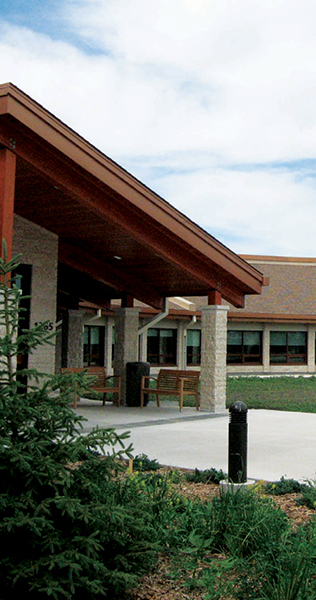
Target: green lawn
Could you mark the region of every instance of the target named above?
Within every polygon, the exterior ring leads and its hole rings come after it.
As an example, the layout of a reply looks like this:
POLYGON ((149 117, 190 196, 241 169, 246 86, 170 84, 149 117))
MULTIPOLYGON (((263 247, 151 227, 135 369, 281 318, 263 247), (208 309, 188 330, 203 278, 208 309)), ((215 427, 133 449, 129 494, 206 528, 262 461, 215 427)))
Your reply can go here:
POLYGON ((249 408, 283 410, 301 412, 309 412, 316 413, 316 377, 305 378, 303 377, 269 377, 265 378, 255 377, 241 377, 237 378, 228 378, 227 383, 227 408, 236 401, 243 401, 249 408))
MULTIPOLYGON (((278 410, 316 413, 316 377, 291 377, 282 376, 280 377, 227 377, 227 409, 233 403, 237 401, 241 401, 245 403, 248 408, 278 410)), ((195 406, 194 400, 190 396, 186 396, 184 402, 184 406, 195 406)), ((162 399, 179 402, 178 397, 165 397, 162 399)), ((156 402, 155 397, 151 395, 150 400, 156 402)))

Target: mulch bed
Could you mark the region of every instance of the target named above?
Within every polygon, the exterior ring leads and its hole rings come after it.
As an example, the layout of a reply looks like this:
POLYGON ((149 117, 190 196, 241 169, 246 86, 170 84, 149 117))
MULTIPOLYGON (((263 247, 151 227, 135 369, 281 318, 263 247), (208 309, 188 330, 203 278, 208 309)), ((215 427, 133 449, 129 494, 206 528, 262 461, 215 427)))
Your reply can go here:
MULTIPOLYGON (((181 585, 181 581, 176 581, 172 579, 169 573, 169 563, 167 557, 161 557, 156 570, 151 574, 145 575, 142 579, 139 585, 129 596, 129 600, 194 600, 201 598, 199 590, 187 591, 181 585)), ((306 523, 314 516, 315 511, 296 503, 300 496, 299 492, 272 497, 275 503, 292 521, 295 528, 306 523)), ((175 485, 180 493, 191 499, 197 498, 211 501, 213 497, 219 495, 219 486, 211 483, 208 484, 185 482, 175 485)), ((221 559, 220 555, 213 558, 221 559)))

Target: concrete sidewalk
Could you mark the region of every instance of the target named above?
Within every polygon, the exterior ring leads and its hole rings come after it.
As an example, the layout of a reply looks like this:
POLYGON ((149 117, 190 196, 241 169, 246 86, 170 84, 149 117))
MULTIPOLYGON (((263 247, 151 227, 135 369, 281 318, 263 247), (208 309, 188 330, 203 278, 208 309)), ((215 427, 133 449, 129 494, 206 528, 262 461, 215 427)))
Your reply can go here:
MULTIPOLYGON (((136 407, 117 407, 109 403, 103 407, 101 403, 81 399, 78 405, 77 412, 87 419, 83 432, 88 432, 94 427, 113 427, 119 432, 130 430, 130 440, 134 448, 134 455, 145 453, 150 459, 156 459, 162 464, 176 467, 205 469, 212 468, 228 470, 228 433, 229 413, 219 414, 197 411, 193 408, 184 408, 180 414, 177 403, 163 401, 159 410, 153 401, 143 409, 136 407)), ((248 479, 278 480, 282 476, 299 480, 312 479, 316 478, 316 414, 258 410, 248 410, 248 479)))

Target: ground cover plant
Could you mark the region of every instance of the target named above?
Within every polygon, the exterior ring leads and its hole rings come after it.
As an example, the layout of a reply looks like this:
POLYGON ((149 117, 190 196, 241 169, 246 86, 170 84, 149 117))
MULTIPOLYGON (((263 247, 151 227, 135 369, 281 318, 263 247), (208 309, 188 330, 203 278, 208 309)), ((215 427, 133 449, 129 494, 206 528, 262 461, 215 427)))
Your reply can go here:
MULTIPOLYGON (((266 493, 264 482, 258 482, 249 492, 228 493, 220 496, 214 483, 194 483, 196 496, 190 494, 187 472, 182 472, 182 482, 177 479, 174 486, 171 470, 164 473, 135 473, 135 478, 140 477, 144 486, 146 479, 153 485, 153 477, 158 478, 160 489, 169 489, 170 502, 164 503, 164 514, 159 516, 158 529, 163 549, 159 564, 128 597, 134 600, 154 599, 177 600, 196 598, 208 600, 307 600, 316 598, 316 525, 314 511, 307 511, 302 525, 299 516, 299 506, 293 511, 299 493, 284 494, 285 479, 280 484, 281 496, 276 496, 279 481, 271 490, 271 495, 266 493), (201 496, 200 489, 211 488, 209 496, 201 496), (283 509, 291 503, 290 519, 283 509), (280 497, 282 509, 277 506, 280 497)), ((298 489, 299 482, 290 481, 288 489, 298 489)))

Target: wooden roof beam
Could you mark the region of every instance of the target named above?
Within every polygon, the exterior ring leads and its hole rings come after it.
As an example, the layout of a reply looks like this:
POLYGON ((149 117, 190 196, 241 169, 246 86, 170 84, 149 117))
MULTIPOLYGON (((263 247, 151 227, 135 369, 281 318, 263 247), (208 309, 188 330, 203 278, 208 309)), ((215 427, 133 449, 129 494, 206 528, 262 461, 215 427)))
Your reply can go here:
POLYGON ((88 275, 113 289, 113 293, 110 297, 119 298, 127 294, 135 298, 160 310, 162 309, 164 302, 164 297, 153 288, 149 290, 146 288, 140 290, 135 288, 135 284, 132 279, 130 280, 125 277, 116 269, 93 256, 83 250, 73 246, 61 240, 59 244, 59 258, 60 262, 88 275))

